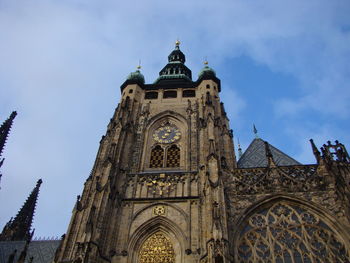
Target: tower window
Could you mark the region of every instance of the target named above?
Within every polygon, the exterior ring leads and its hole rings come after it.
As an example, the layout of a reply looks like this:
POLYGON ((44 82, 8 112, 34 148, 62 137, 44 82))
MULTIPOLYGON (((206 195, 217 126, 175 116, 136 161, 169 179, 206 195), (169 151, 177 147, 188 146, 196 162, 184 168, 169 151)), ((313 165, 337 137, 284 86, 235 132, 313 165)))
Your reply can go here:
POLYGON ((176 145, 172 145, 167 151, 167 154, 166 167, 179 167, 180 165, 180 149, 176 145))
POLYGON ((151 153, 150 162, 150 168, 161 168, 163 167, 164 157, 164 151, 160 145, 157 145, 156 147, 152 149, 151 153))
POLYGON ((165 91, 163 97, 164 98, 176 98, 177 96, 177 91, 172 91, 173 90, 169 91, 165 91))
POLYGON ((130 89, 129 92, 129 94, 132 94, 133 93, 133 89, 130 89))
POLYGON ((196 95, 195 90, 184 90, 182 96, 185 97, 195 97, 196 95))
POLYGON ((206 86, 207 89, 210 89, 210 85, 208 83, 206 86))
POLYGON ((158 97, 158 92, 146 92, 145 95, 145 99, 157 99, 158 97))

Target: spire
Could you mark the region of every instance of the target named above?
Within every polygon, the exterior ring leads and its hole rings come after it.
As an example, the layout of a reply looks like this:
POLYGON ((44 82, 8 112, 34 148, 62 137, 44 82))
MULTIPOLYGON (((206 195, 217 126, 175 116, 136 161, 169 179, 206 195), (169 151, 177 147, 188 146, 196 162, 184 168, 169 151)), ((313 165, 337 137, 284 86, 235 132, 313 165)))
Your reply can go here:
POLYGON ((313 151, 313 153, 316 159, 317 163, 319 163, 321 159, 321 157, 320 153, 315 144, 313 140, 314 139, 310 139, 311 146, 313 151))
POLYGON ((264 141, 265 148, 265 152, 268 163, 268 167, 275 167, 276 165, 271 151, 269 143, 266 141, 264 141))
POLYGON ((255 138, 258 139, 259 138, 257 129, 256 128, 255 124, 253 124, 253 131, 255 135, 255 138))
MULTIPOLYGON (((13 111, 8 119, 5 121, 3 123, 0 127, 0 168, 1 168, 4 162, 4 158, 1 158, 2 153, 7 139, 9 133, 14 119, 16 117, 17 113, 16 111, 13 111)), ((0 171, 0 181, 2 176, 2 175, 0 171)))
POLYGON ((0 241, 14 241, 27 240, 31 239, 31 233, 30 231, 32 223, 36 205, 38 197, 40 185, 41 185, 43 180, 39 179, 35 187, 14 219, 11 218, 9 222, 5 226, 0 236, 0 241))
POLYGON ((238 154, 239 160, 241 158, 243 154, 242 151, 239 139, 238 137, 238 154))
POLYGON ((14 119, 16 117, 17 113, 16 111, 13 111, 8 119, 5 121, 3 123, 0 127, 0 157, 1 155, 3 150, 10 130, 14 119))
MULTIPOLYGON (((0 157, 1 157, 6 141, 12 125, 13 121, 17 114, 16 111, 13 111, 8 119, 5 121, 3 123, 0 127, 0 157)), ((3 158, 0 163, 0 167, 1 167, 3 160, 3 158)))

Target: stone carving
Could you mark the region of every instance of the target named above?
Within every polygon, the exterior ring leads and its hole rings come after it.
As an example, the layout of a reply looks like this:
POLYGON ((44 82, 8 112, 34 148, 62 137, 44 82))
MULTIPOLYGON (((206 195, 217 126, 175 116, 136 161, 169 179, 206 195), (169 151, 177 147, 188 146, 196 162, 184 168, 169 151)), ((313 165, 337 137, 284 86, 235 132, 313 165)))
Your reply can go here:
POLYGON ((347 251, 343 242, 319 216, 301 207, 282 202, 278 202, 267 209, 262 210, 250 216, 240 235, 238 242, 238 262, 337 262, 349 262, 349 251, 347 251))
POLYGON ((139 255, 139 263, 175 263, 175 254, 173 246, 170 240, 161 232, 157 232, 147 239, 141 248, 139 255))
POLYGON ((238 169, 234 171, 232 180, 229 189, 236 194, 258 194, 276 192, 276 189, 294 192, 303 192, 312 190, 321 190, 325 188, 325 178, 317 173, 317 166, 313 165, 305 165, 303 166, 288 166, 284 167, 262 168, 238 169))

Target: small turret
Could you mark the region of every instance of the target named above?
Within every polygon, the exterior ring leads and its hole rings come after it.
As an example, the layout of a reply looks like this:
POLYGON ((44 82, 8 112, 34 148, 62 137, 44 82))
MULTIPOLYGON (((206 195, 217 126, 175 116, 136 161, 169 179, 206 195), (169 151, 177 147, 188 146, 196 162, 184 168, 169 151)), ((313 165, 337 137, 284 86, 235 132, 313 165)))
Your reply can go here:
POLYGON ((145 84, 145 80, 144 75, 140 72, 141 66, 139 65, 138 64, 137 69, 135 72, 131 72, 127 77, 125 81, 121 86, 121 92, 123 92, 124 88, 129 85, 132 84, 136 84, 140 86, 142 86, 145 84))
POLYGON ((14 219, 11 218, 9 222, 5 226, 0 236, 0 241, 26 241, 31 239, 31 227, 38 197, 40 186, 43 180, 39 179, 35 187, 14 219))
POLYGON ((128 82, 129 81, 141 82, 143 84, 145 83, 145 79, 143 74, 140 71, 141 67, 140 65, 138 66, 136 71, 129 74, 127 78, 128 82))
POLYGON ((200 79, 208 77, 210 78, 212 77, 216 77, 216 73, 212 68, 208 66, 208 62, 209 61, 205 60, 204 65, 205 65, 203 69, 200 72, 198 76, 199 80, 200 79))

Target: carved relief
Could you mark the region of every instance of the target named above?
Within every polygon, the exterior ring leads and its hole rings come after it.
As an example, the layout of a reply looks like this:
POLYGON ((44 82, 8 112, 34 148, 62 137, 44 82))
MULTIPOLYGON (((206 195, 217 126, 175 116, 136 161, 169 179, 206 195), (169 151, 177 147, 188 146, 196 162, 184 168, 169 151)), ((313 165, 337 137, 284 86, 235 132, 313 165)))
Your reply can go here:
POLYGON ((325 189, 325 178, 317 173, 317 166, 313 165, 306 165, 304 166, 290 166, 270 168, 262 168, 240 169, 235 170, 233 179, 231 183, 230 190, 235 194, 259 194, 275 192, 277 187, 280 190, 295 192, 304 192, 312 190, 321 190, 325 189))
POLYGON ((170 239, 160 232, 157 232, 147 239, 141 248, 139 258, 139 263, 175 263, 175 254, 173 246, 171 243, 170 239))

